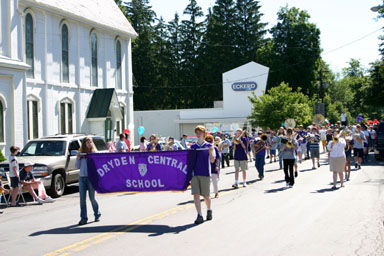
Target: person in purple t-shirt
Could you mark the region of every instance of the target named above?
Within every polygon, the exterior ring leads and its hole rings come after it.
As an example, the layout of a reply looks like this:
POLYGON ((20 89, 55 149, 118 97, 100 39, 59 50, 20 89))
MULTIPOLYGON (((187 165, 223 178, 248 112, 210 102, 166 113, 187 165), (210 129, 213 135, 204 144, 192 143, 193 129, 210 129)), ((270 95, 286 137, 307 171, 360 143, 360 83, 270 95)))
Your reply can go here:
POLYGON ((233 141, 234 160, 235 170, 235 183, 231 186, 234 188, 238 188, 238 184, 239 172, 241 168, 241 170, 243 174, 243 186, 245 187, 247 186, 246 181, 246 173, 248 161, 246 150, 247 150, 247 142, 246 138, 243 137, 243 132, 241 129, 237 129, 236 132, 236 136, 233 141))
POLYGON ((200 196, 203 196, 207 207, 207 215, 206 220, 212 220, 212 214, 210 194, 210 187, 211 165, 215 160, 215 153, 213 145, 205 141, 206 131, 205 126, 198 125, 195 129, 195 133, 198 141, 190 147, 194 150, 199 150, 196 155, 196 160, 195 167, 192 174, 191 187, 192 194, 194 198, 194 203, 198 214, 197 218, 194 223, 197 225, 204 222, 202 215, 201 207, 200 196))
POLYGON ((261 138, 262 134, 260 131, 258 134, 259 137, 255 139, 253 143, 252 144, 253 150, 254 148, 255 160, 255 166, 259 174, 259 178, 261 181, 264 177, 264 172, 265 158, 267 146, 267 140, 263 141, 261 138))

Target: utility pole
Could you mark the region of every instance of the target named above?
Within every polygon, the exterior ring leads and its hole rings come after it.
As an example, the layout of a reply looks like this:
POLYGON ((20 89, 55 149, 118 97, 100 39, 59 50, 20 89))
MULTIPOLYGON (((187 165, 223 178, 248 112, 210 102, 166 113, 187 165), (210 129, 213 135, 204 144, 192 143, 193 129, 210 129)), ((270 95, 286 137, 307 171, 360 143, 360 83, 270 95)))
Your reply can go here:
POLYGON ((320 84, 320 97, 322 102, 324 102, 325 87, 323 82, 323 78, 326 78, 323 75, 323 73, 328 73, 329 71, 324 70, 320 70, 319 73, 319 77, 318 77, 320 84))

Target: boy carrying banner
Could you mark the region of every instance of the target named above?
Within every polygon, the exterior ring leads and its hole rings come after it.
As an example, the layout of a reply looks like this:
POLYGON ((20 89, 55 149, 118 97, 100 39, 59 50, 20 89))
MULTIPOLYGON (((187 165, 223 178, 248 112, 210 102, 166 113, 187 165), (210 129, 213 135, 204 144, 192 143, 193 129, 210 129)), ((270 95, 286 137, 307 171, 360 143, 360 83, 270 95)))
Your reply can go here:
POLYGON ((207 213, 206 220, 212 220, 212 214, 210 194, 210 187, 211 165, 215 160, 215 152, 212 144, 205 141, 206 131, 205 126, 198 125, 195 129, 195 133, 198 139, 196 143, 191 146, 191 149, 195 150, 199 150, 196 155, 196 161, 194 170, 192 175, 191 186, 192 194, 194 198, 195 207, 198 214, 197 218, 194 223, 197 225, 203 223, 204 221, 202 214, 201 207, 200 196, 203 196, 207 207, 207 213))

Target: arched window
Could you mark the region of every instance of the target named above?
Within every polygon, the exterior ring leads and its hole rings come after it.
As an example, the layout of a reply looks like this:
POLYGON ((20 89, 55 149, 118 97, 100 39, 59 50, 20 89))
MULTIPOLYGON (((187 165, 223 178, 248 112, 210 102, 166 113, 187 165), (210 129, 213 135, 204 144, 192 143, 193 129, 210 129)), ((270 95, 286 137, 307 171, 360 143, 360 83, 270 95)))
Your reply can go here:
POLYGON ((66 83, 69 83, 69 57, 68 38, 68 28, 66 24, 63 24, 61 29, 62 45, 62 81, 66 83))
POLYGON ((33 35, 33 30, 34 28, 32 15, 28 12, 25 18, 25 47, 26 63, 32 67, 27 71, 27 77, 33 78, 34 76, 34 47, 33 40, 34 42, 33 35))
POLYGON ((95 33, 93 32, 92 31, 91 38, 91 54, 92 58, 91 65, 91 85, 97 87, 98 85, 98 69, 97 48, 97 37, 95 33))
POLYGON ((60 132, 63 134, 72 134, 73 132, 73 117, 72 113, 73 109, 73 105, 71 101, 69 99, 65 99, 60 102, 60 132))
POLYGON ((122 80, 121 63, 121 45, 120 40, 117 40, 116 43, 116 85, 117 89, 122 89, 122 80))
POLYGON ((4 107, 2 102, 0 100, 0 142, 4 142, 4 107))
POLYGON ((38 100, 33 96, 28 96, 27 99, 27 112, 28 132, 28 140, 34 139, 39 137, 38 116, 38 111, 39 113, 38 106, 38 100))

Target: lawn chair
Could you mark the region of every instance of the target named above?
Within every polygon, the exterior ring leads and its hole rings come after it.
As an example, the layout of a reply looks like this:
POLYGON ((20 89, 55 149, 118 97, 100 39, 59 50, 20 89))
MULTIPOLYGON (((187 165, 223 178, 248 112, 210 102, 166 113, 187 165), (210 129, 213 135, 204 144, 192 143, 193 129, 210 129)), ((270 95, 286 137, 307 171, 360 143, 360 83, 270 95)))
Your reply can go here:
MULTIPOLYGON (((16 199, 16 203, 19 202, 20 198, 21 198, 24 204, 26 204, 25 197, 24 199, 23 193, 25 192, 29 192, 25 190, 24 191, 22 184, 19 184, 20 188, 19 190, 19 194, 18 194, 16 199)), ((9 172, 7 172, 6 175, 8 183, 10 188, 10 192, 8 198, 8 202, 11 202, 11 196, 13 188, 11 186, 11 179, 9 175, 9 172)))

